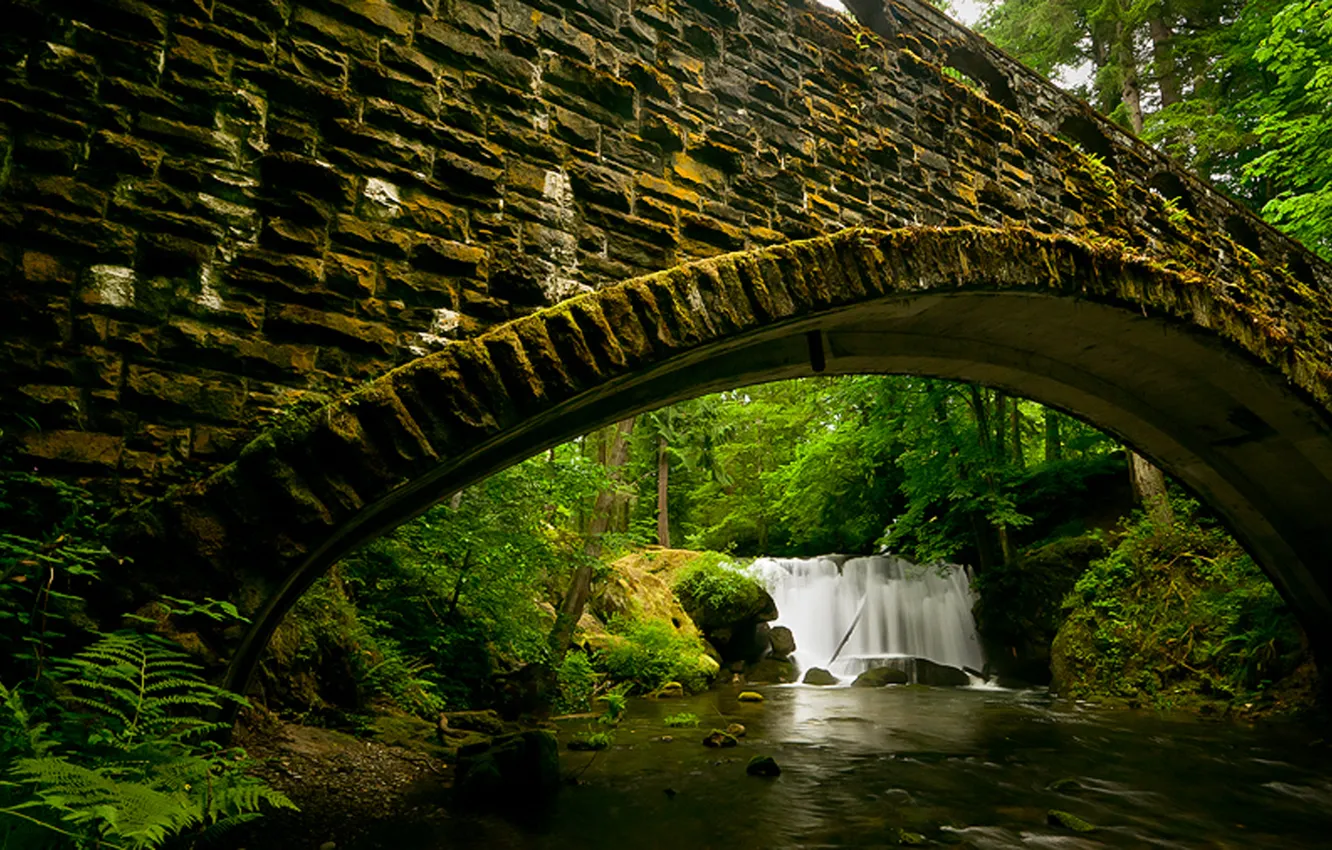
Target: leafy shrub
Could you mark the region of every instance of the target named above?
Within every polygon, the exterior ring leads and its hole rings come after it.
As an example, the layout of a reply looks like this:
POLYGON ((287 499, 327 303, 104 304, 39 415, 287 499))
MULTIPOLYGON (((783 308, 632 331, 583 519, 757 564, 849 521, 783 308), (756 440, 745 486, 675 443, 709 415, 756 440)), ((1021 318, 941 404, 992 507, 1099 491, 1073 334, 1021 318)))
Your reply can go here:
POLYGON ((765 590, 757 580, 719 553, 704 553, 681 572, 675 580, 674 590, 683 607, 700 629, 706 632, 749 618, 761 612, 769 601, 765 590))
POLYGON ((1136 515, 1108 556, 1093 562, 1064 600, 1067 616, 1055 641, 1051 660, 1058 685, 1069 695, 1145 695, 1163 707, 1190 695, 1230 698, 1256 694, 1295 668, 1302 656, 1300 629, 1270 581, 1225 530, 1199 515, 1197 502, 1174 499, 1174 522, 1166 526, 1145 515, 1136 515))
POLYGON ((683 712, 667 716, 662 720, 666 726, 676 728, 695 727, 699 725, 700 720, 697 715, 689 712, 683 712))
POLYGON ((584 652, 572 651, 566 654, 564 659, 556 671, 557 696, 552 707, 557 714, 569 714, 589 711, 591 707, 591 700, 601 676, 594 668, 590 659, 584 652))
POLYGON ((669 681, 679 681, 687 690, 699 690, 706 686, 706 679, 701 662, 703 647, 698 639, 681 635, 666 621, 634 619, 612 621, 610 628, 619 638, 597 654, 598 663, 613 679, 630 683, 639 692, 649 692, 669 681))

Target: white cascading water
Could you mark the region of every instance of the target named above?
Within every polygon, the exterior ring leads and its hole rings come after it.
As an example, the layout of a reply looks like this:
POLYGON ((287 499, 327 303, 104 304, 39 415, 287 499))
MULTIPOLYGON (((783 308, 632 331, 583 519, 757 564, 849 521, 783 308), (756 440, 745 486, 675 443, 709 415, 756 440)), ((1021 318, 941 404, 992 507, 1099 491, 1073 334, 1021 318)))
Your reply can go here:
POLYGON ((752 570, 776 601, 779 617, 773 624, 789 627, 798 646, 793 657, 800 671, 819 666, 844 680, 894 657, 924 658, 939 664, 976 671, 983 669, 984 660, 972 613, 975 600, 968 569, 959 565, 920 566, 892 555, 848 558, 818 558, 807 559, 763 558, 755 561, 752 570), (850 629, 850 637, 838 654, 836 649, 850 629))

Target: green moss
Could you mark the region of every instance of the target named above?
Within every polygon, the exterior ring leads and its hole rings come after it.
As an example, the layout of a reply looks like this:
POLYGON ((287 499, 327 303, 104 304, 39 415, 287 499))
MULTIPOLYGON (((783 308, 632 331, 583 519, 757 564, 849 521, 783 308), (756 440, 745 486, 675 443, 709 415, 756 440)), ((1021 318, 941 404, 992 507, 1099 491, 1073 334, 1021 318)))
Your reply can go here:
POLYGON ((1047 821, 1050 825, 1063 827, 1079 833, 1088 833, 1097 831, 1096 826, 1066 811, 1051 809, 1047 814, 1047 821))

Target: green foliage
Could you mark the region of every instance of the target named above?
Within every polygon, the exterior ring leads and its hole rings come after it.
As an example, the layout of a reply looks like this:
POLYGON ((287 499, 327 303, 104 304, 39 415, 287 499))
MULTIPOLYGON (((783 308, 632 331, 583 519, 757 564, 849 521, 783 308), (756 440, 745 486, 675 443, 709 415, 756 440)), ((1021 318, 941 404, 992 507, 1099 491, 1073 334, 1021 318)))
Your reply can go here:
POLYGON ((1293 669, 1301 657, 1301 633, 1276 590, 1247 555, 1223 529, 1198 514, 1197 504, 1178 498, 1174 501, 1175 521, 1167 528, 1142 515, 1127 526, 1109 556, 1093 562, 1065 599, 1066 619, 1054 643, 1056 677, 1071 695, 1145 695, 1163 706, 1193 694, 1225 698, 1251 696, 1293 669))
POLYGON ((606 730, 582 732, 575 735, 570 745, 571 749, 598 751, 607 749, 614 744, 614 734, 606 730))
POLYGON ((0 473, 0 565, 0 660, 0 669, 11 681, 26 674, 40 675, 46 663, 45 655, 52 644, 81 638, 93 624, 86 615, 84 596, 98 579, 100 566, 115 560, 100 538, 98 505, 86 491, 62 482, 22 472, 0 473))
POLYGON ((635 691, 642 693, 650 692, 671 681, 680 682, 686 690, 695 691, 703 689, 707 684, 702 643, 697 639, 678 634, 669 622, 640 619, 619 619, 610 624, 611 631, 619 638, 597 653, 597 663, 614 680, 630 683, 635 691))
POLYGON ((678 574, 675 580, 673 588, 683 607, 699 628, 706 631, 745 619, 759 613, 765 606, 767 595, 761 584, 741 567, 718 553, 703 553, 678 574))
MULTIPOLYGON (((357 694, 341 698, 359 712, 375 697, 427 718, 442 708, 460 709, 486 705, 493 699, 492 680, 497 670, 547 660, 550 620, 538 604, 545 599, 557 600, 574 567, 584 560, 583 539, 577 532, 580 513, 605 481, 604 470, 569 444, 549 455, 536 457, 484 480, 386 537, 365 546, 340 564, 334 586, 318 583, 295 608, 284 627, 288 640, 276 639, 269 663, 278 686, 293 664, 326 680, 351 677, 357 694)), ((311 698, 296 699, 288 707, 306 710, 311 698)))
POLYGON ((630 683, 620 683, 604 694, 602 698, 605 708, 598 720, 602 725, 616 727, 626 714, 628 709, 628 693, 631 687, 630 683))
POLYGON ((106 635, 92 646, 55 666, 64 698, 43 708, 47 722, 37 722, 19 694, 0 686, 3 746, 0 756, 10 765, 0 798, 0 837, 13 847, 157 847, 174 835, 219 833, 257 816, 263 807, 293 807, 288 799, 247 774, 249 765, 242 751, 222 749, 202 737, 220 727, 203 716, 239 698, 204 682, 194 663, 181 650, 158 638, 132 633, 106 635))
POLYGON ((666 726, 674 728, 680 728, 695 727, 699 725, 700 719, 697 715, 689 712, 683 712, 675 714, 669 715, 664 718, 663 722, 666 726))
MULTIPOLYGON (((117 562, 101 541, 98 521, 102 508, 85 490, 22 472, 0 475, 0 638, 7 643, 0 669, 11 686, 0 685, 0 837, 0 846, 29 848, 156 847, 175 835, 206 840, 258 815, 263 807, 291 807, 290 801, 247 773, 250 764, 241 750, 221 748, 204 737, 221 728, 208 717, 241 699, 204 681, 200 667, 176 645, 157 637, 131 632, 96 634, 84 602, 102 565, 117 562)), ((227 622, 238 618, 234 606, 218 600, 195 602, 166 597, 154 606, 165 616, 227 622)), ((156 619, 129 617, 157 626, 156 619)))
POLYGON ((558 714, 569 714, 590 711, 592 698, 602 677, 595 669, 588 655, 582 652, 568 652, 556 671, 556 684, 558 693, 553 704, 553 710, 558 714))
POLYGON ((1332 164, 1326 152, 1332 148, 1332 0, 1295 0, 1284 4, 1267 21, 1270 28, 1258 44, 1254 56, 1275 84, 1254 94, 1253 111, 1259 116, 1255 130, 1264 152, 1246 165, 1246 178, 1275 184, 1277 190, 1263 208, 1264 216, 1326 258, 1332 261, 1332 164))

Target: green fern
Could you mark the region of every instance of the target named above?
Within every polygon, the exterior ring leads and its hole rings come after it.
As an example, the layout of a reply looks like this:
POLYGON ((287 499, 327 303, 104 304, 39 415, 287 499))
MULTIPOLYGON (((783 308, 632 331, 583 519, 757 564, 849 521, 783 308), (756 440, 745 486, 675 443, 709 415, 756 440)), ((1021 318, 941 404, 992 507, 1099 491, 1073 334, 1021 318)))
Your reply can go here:
POLYGON ((153 848, 181 833, 222 833, 256 816, 264 808, 295 808, 289 799, 248 774, 249 761, 242 750, 222 748, 203 737, 221 727, 204 716, 239 698, 204 681, 196 664, 180 650, 158 638, 133 632, 102 636, 92 647, 54 665, 64 696, 52 724, 36 723, 18 695, 0 686, 0 754, 12 760, 5 783, 0 781, 0 846, 87 846, 133 848, 153 848))

